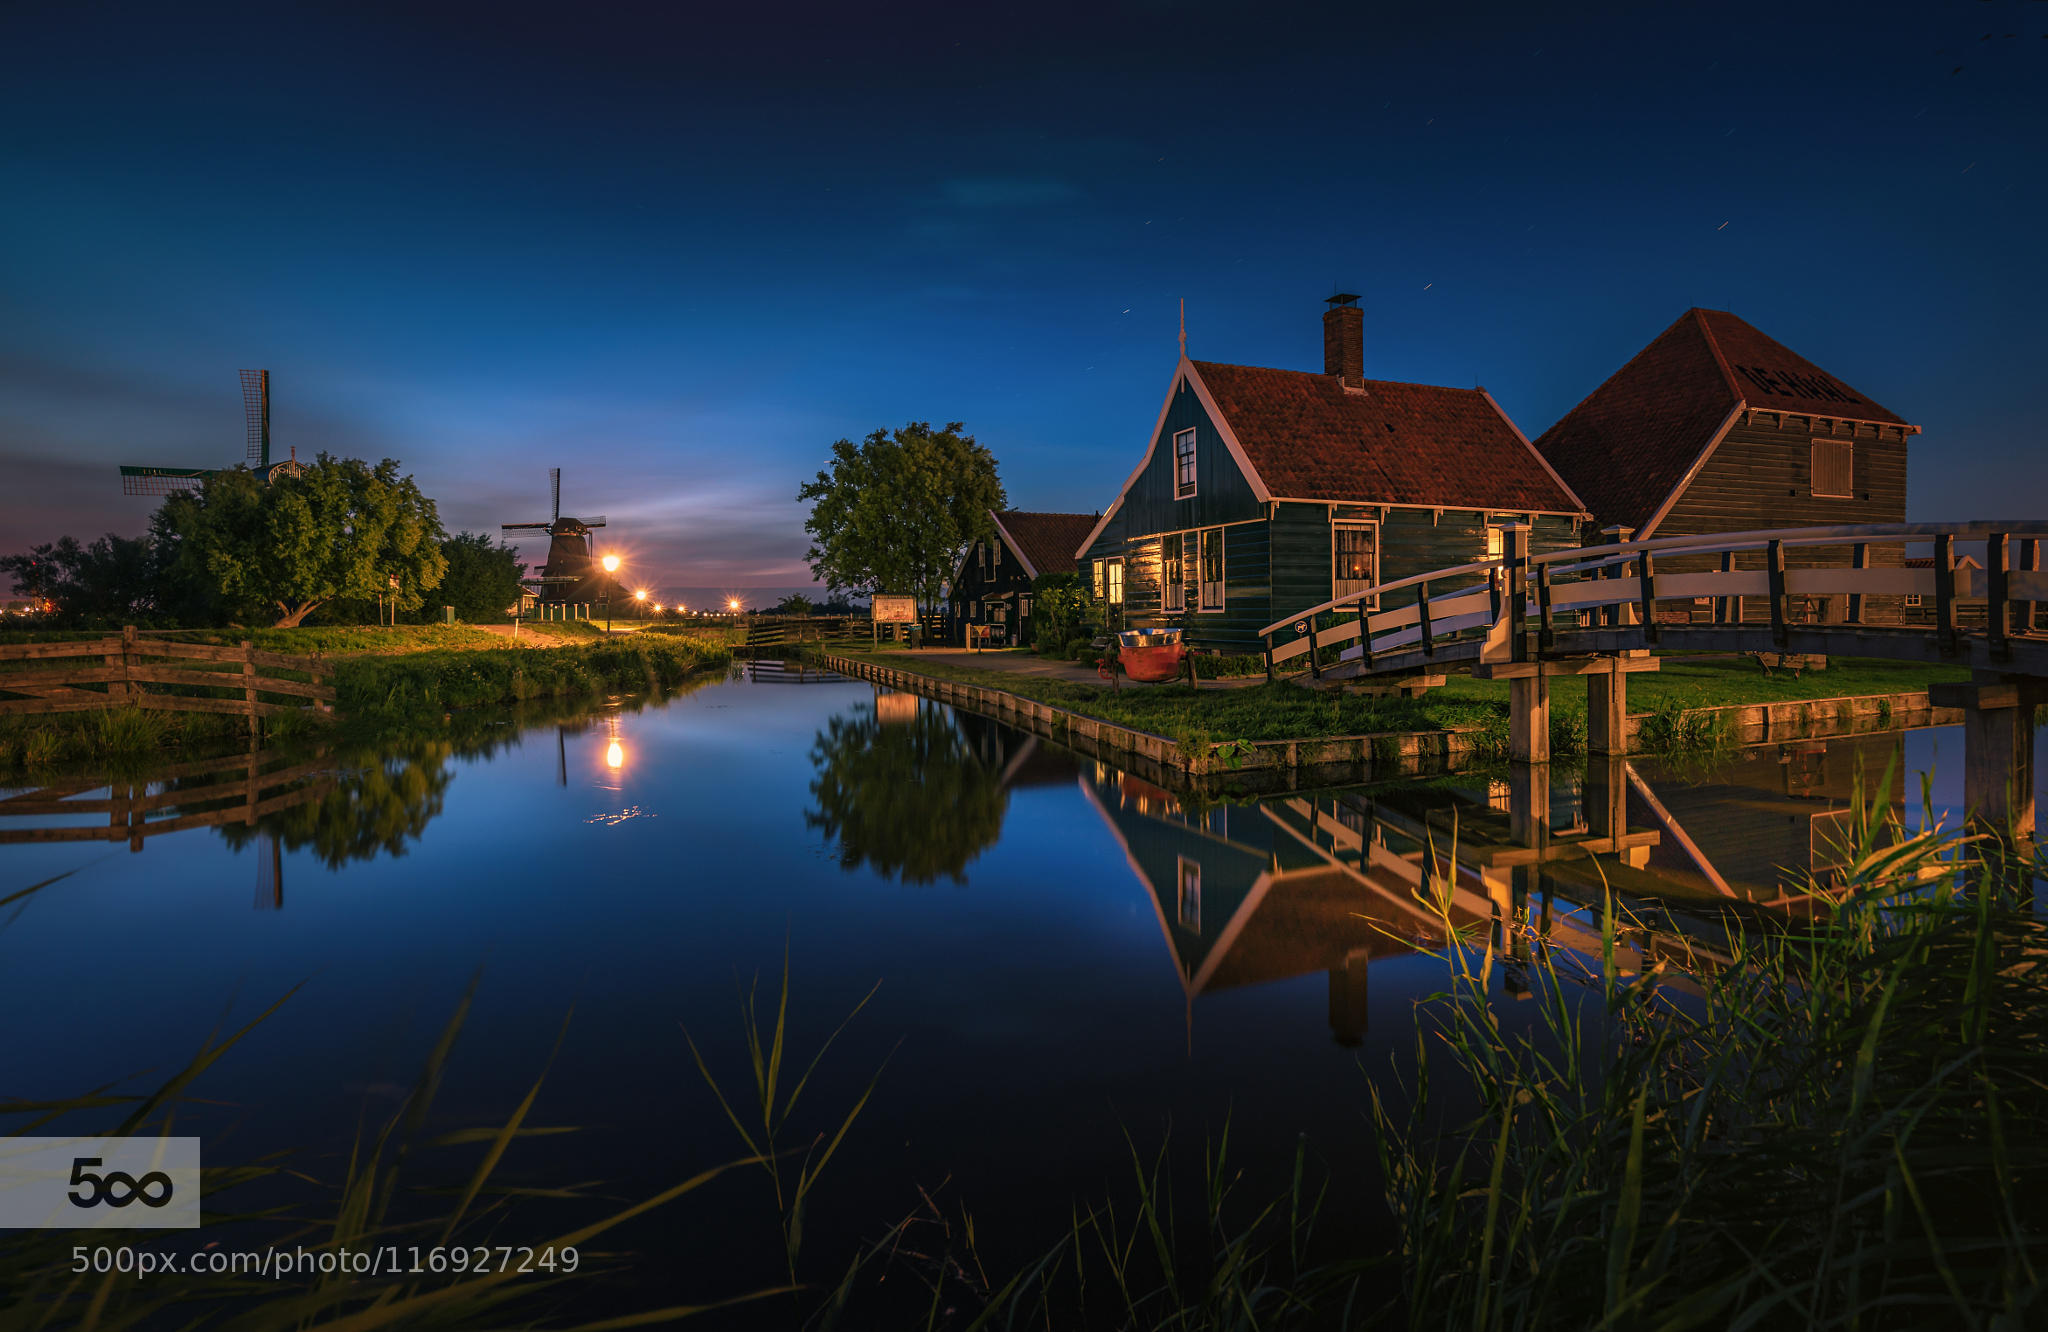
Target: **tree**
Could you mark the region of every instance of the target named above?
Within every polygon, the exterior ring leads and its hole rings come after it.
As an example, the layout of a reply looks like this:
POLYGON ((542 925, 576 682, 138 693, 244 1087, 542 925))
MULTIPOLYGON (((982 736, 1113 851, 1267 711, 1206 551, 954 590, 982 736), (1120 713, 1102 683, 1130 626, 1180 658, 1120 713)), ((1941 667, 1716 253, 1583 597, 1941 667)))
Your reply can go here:
POLYGON ((1083 633, 1089 628, 1092 605, 1076 573, 1047 573, 1039 576, 1033 581, 1031 627, 1034 645, 1043 653, 1057 653, 1073 638, 1083 633))
POLYGON ((834 591, 910 593, 928 608, 935 607, 960 551, 972 540, 995 536, 989 513, 1007 506, 994 457, 954 422, 937 431, 927 422, 912 422, 897 430, 877 429, 857 445, 843 438, 833 444, 831 465, 798 491, 798 499, 813 505, 804 527, 813 542, 806 555, 814 575, 834 591))
POLYGON ((494 541, 487 535, 464 532, 444 540, 440 546, 448 566, 439 586, 438 603, 454 607, 457 618, 471 622, 503 620, 507 609, 519 601, 522 577, 527 567, 512 547, 494 541))
POLYGON ((809 599, 801 593, 795 593, 784 598, 778 603, 776 610, 779 615, 800 617, 809 616, 813 611, 813 606, 809 599))
POLYGON ((0 557, 0 573, 11 575, 15 593, 54 602, 59 620, 71 624, 123 623, 148 618, 161 609, 160 598, 164 586, 157 545, 150 537, 126 538, 110 533, 85 546, 71 536, 30 548, 29 552, 0 557))
POLYGON ((401 612, 415 610, 441 581, 449 564, 440 546, 444 536, 434 503, 389 458, 375 466, 322 453, 299 477, 282 476, 267 485, 246 467, 212 474, 198 490, 168 497, 159 514, 158 535, 171 546, 167 560, 182 578, 213 589, 220 606, 230 615, 251 616, 274 608, 278 627, 295 627, 321 605, 338 598, 385 598, 401 612))

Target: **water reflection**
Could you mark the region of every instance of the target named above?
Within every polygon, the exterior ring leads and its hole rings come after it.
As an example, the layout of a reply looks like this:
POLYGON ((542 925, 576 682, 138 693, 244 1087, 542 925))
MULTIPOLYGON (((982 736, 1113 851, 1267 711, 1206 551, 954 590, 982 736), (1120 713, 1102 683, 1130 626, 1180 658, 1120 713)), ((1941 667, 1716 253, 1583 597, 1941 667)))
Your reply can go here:
POLYGON ((878 691, 875 697, 831 718, 812 743, 811 758, 816 774, 809 787, 813 803, 805 822, 834 842, 842 868, 867 866, 886 877, 927 884, 942 877, 964 884, 967 866, 999 840, 1011 790, 1020 784, 1070 780, 1072 760, 1043 751, 1038 739, 983 717, 954 710, 907 693, 878 691))

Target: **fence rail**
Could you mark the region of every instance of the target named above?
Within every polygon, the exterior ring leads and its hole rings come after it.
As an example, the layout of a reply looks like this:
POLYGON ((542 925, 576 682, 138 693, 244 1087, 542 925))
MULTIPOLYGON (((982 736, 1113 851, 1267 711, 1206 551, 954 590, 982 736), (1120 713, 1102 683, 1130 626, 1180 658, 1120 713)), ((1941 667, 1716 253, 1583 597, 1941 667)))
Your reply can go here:
POLYGON ((1871 525, 1715 534, 1619 542, 1530 554, 1526 529, 1509 529, 1521 548, 1496 559, 1449 567, 1392 581, 1329 601, 1264 627, 1269 671, 1283 661, 1323 648, 1352 644, 1343 656, 1376 658, 1417 648, 1426 659, 1455 640, 1484 639, 1483 660, 1520 652, 1520 634, 1534 628, 1546 641, 1571 628, 1635 629, 1648 646, 1660 640, 1660 605, 1670 605, 1705 608, 1707 628, 1762 627, 1781 646, 1791 625, 1799 622, 1792 598, 1821 599, 1823 619, 1838 629, 1870 626, 1869 597, 1900 597, 1924 608, 1926 624, 1889 620, 1898 629, 1937 639, 1945 656, 1956 653, 1962 636, 1958 605, 1966 601, 1983 605, 1986 624, 1977 636, 2001 659, 2013 637, 2034 633, 2048 599, 2048 574, 2040 569, 2048 522, 1871 525), (1935 553, 1923 567, 1873 566, 1872 546, 1931 540, 1935 553), (1846 567, 1787 567, 1787 550, 1842 549, 1846 567), (1657 573, 1657 558, 1713 559, 1719 569, 1657 573), (1982 570, 1959 565, 1956 542, 1984 540, 1987 558, 1982 570), (1413 589, 1414 603, 1380 611, 1381 597, 1413 589), (1754 555, 1763 568, 1737 568, 1737 554, 1754 555), (1746 614, 1746 605, 1764 613, 1760 620, 1746 614), (1298 637, 1278 641, 1291 628, 1298 637))
POLYGON ((119 635, 81 641, 0 645, 0 715, 36 715, 130 706, 169 711, 207 712, 256 718, 291 713, 333 716, 334 664, 323 657, 285 654, 256 649, 247 641, 231 646, 143 639, 131 625, 119 635), (275 674, 280 671, 303 675, 304 680, 275 674))

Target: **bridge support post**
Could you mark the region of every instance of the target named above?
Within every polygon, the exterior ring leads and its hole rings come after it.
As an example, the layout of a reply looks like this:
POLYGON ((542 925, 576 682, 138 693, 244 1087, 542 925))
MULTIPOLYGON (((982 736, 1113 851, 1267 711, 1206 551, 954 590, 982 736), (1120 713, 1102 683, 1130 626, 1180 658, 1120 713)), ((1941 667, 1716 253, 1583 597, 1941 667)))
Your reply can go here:
POLYGON ((1981 673, 1973 684, 1937 684, 1930 689, 1930 699, 1938 706, 1961 707, 1963 714, 1964 750, 1964 801, 1969 820, 1997 834, 2009 831, 2022 840, 2034 837, 2036 830, 2034 724, 2036 704, 2048 693, 2048 681, 2001 679, 1989 673, 1981 673))
POLYGON ((1550 699, 1549 678, 1539 672, 1510 678, 1510 759, 1519 763, 1542 764, 1550 761, 1549 723, 1550 719, 1550 699))
POLYGON ((1592 755, 1624 755, 1629 750, 1626 726, 1627 708, 1627 674, 1621 667, 1621 658, 1612 658, 1607 669, 1586 675, 1588 694, 1588 722, 1587 749, 1592 755))
POLYGON ((1347 952, 1341 964, 1329 969, 1329 1023, 1335 1043, 1348 1048, 1361 1045, 1368 1031, 1368 975, 1369 951, 1362 948, 1347 952))

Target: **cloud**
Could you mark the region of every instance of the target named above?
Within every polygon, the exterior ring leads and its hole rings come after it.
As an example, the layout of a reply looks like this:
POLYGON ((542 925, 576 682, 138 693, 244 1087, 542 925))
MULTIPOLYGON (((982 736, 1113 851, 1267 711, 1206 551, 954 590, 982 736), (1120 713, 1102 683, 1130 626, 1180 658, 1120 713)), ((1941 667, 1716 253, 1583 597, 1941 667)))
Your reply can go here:
POLYGON ((1037 207, 1060 203, 1079 197, 1080 191, 1068 182, 1049 177, 1009 176, 956 177, 943 183, 941 193, 946 202, 956 207, 970 209, 1004 209, 1037 207))

